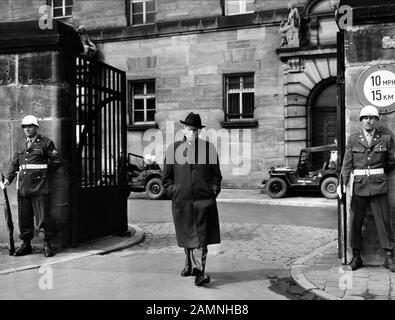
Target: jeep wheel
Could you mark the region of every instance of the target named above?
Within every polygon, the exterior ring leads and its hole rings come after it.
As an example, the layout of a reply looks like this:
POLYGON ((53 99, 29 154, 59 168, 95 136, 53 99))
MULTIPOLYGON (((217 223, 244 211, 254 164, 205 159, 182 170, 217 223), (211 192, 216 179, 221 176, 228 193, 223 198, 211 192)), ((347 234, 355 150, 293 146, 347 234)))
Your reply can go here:
POLYGON ((325 198, 332 199, 336 199, 337 197, 337 185, 338 183, 337 178, 333 177, 328 177, 322 182, 321 187, 321 192, 325 198))
POLYGON ((154 200, 160 199, 164 193, 164 189, 162 185, 162 182, 160 178, 151 178, 153 179, 149 180, 146 186, 146 193, 149 199, 154 200))
POLYGON ((267 194, 272 198, 280 198, 285 196, 287 192, 287 185, 285 181, 283 179, 279 178, 270 178, 267 184, 267 194))

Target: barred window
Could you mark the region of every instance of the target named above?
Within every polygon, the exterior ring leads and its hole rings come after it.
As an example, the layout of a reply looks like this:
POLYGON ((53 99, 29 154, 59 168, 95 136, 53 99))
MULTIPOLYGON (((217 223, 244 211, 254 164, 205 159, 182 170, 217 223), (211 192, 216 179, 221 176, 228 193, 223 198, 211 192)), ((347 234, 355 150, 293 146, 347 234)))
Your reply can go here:
POLYGON ((156 5, 154 0, 130 0, 130 17, 131 25, 151 24, 155 22, 156 9, 156 5))
POLYGON ((72 15, 73 0, 51 0, 51 4, 53 11, 53 16, 54 18, 58 18, 71 17, 72 15))
POLYGON ((254 8, 255 0, 225 0, 225 15, 236 15, 241 14, 250 13, 254 12, 254 8))
POLYGON ((254 74, 245 74, 243 75, 229 75, 225 77, 226 89, 226 121, 232 121, 244 119, 254 119, 254 74))
POLYGON ((143 80, 141 81, 130 81, 129 83, 130 111, 129 109, 130 120, 130 124, 149 123, 155 123, 156 104, 155 85, 155 80, 143 80))

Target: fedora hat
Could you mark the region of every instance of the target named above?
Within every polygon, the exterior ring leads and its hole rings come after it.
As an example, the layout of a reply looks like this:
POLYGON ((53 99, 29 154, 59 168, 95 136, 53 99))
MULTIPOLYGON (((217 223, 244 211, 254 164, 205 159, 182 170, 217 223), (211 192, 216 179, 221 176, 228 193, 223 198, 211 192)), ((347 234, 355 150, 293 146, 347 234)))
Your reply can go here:
POLYGON ((192 112, 190 112, 187 116, 184 121, 180 120, 180 121, 182 124, 191 126, 199 128, 203 128, 206 126, 202 126, 201 121, 200 115, 199 114, 195 114, 192 112))

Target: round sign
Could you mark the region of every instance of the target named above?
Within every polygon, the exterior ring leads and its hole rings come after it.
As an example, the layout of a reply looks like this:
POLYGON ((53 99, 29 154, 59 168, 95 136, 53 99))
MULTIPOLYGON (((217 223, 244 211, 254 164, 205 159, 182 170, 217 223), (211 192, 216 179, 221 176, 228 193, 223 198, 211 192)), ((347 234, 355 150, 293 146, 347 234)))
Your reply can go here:
POLYGON ((358 80, 358 94, 360 101, 363 105, 372 105, 379 108, 380 113, 386 113, 395 111, 395 66, 389 65, 377 65, 367 69, 363 72, 358 80))

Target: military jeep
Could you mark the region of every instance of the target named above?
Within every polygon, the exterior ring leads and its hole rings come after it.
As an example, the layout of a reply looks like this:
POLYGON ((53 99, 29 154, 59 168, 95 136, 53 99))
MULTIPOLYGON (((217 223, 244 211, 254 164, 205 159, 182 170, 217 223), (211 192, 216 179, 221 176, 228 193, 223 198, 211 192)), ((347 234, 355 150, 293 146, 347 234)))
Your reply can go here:
POLYGON ((270 179, 261 181, 266 187, 266 193, 272 198, 279 198, 284 197, 289 193, 293 191, 310 192, 319 191, 325 197, 329 199, 333 199, 337 198, 336 190, 338 181, 337 158, 337 144, 328 145, 306 148, 301 150, 298 163, 296 169, 285 167, 272 167, 269 171, 270 179))
POLYGON ((128 153, 127 173, 128 179, 128 184, 129 192, 143 192, 145 191, 148 198, 154 200, 160 199, 164 194, 164 189, 162 185, 162 171, 159 165, 155 161, 152 157, 143 157, 139 155, 131 153, 128 153))

